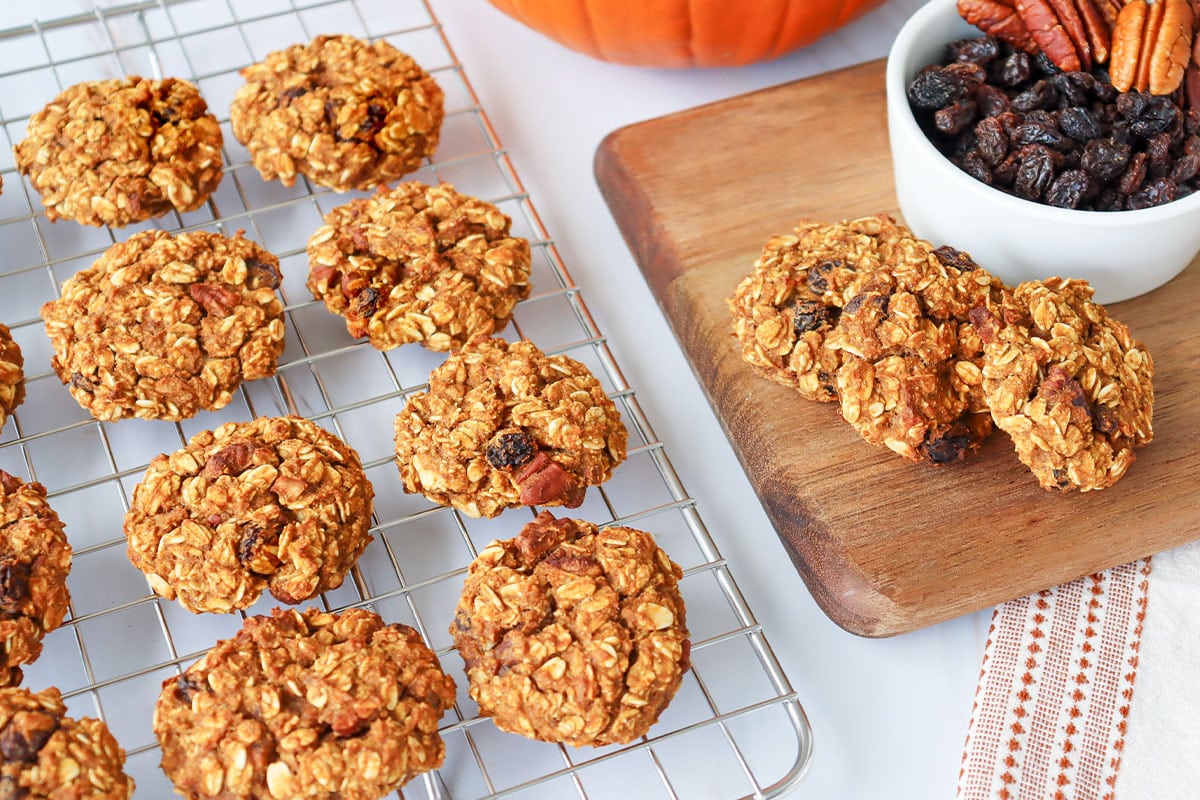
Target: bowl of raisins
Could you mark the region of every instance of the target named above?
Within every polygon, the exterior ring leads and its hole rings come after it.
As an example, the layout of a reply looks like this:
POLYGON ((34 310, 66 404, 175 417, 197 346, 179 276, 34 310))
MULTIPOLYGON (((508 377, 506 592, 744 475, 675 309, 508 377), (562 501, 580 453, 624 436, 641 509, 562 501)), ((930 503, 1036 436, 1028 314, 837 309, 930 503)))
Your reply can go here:
POLYGON ((1157 289, 1185 269, 1200 252, 1200 111, 1183 109, 1176 97, 1116 91, 1102 66, 1086 71, 1062 71, 1041 54, 1030 55, 983 33, 960 17, 954 0, 931 0, 911 17, 898 34, 889 54, 886 73, 888 127, 897 196, 905 222, 922 238, 969 252, 978 263, 1010 284, 1056 276, 1089 280, 1100 303, 1118 302, 1157 289))

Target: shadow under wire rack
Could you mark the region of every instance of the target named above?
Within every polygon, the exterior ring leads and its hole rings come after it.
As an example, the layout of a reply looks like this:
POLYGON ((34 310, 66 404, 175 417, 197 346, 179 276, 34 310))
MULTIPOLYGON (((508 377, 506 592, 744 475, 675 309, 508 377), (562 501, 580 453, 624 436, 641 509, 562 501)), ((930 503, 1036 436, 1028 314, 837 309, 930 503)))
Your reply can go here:
POLYGON ((164 0, 114 4, 45 0, 54 17, 0 30, 0 314, 24 352, 28 397, 0 434, 0 469, 43 483, 74 547, 70 614, 64 625, 46 637, 42 658, 25 668, 27 688, 59 687, 73 716, 102 717, 126 750, 138 798, 171 796, 150 722, 161 685, 240 628, 246 614, 268 613, 276 603, 268 594, 242 614, 196 615, 154 596, 126 555, 121 523, 133 488, 156 453, 174 451, 198 431, 262 415, 301 413, 336 433, 357 450, 376 489, 374 539, 342 587, 312 602, 332 611, 358 605, 418 629, 459 685, 457 703, 441 722, 447 751, 444 766, 400 789, 403 798, 774 798, 794 788, 807 772, 812 750, 810 729, 801 704, 582 300, 429 6, 420 0, 164 0), (367 39, 383 38, 421 63, 446 91, 446 115, 437 156, 409 179, 452 182, 460 191, 492 201, 513 219, 513 234, 529 238, 533 252, 532 296, 519 304, 505 338, 528 337, 546 352, 565 353, 589 366, 619 407, 630 437, 628 460, 571 515, 602 525, 621 524, 648 530, 685 572, 680 585, 687 604, 693 664, 677 696, 647 737, 629 745, 577 750, 504 733, 480 715, 467 693, 462 664, 447 632, 468 563, 490 540, 514 536, 531 512, 515 509, 491 520, 473 519, 403 492, 393 460, 390 423, 409 395, 424 389, 430 371, 445 358, 414 344, 383 353, 349 337, 343 324, 307 293, 305 242, 331 208, 363 193, 337 195, 301 179, 291 188, 261 179, 229 128, 228 111, 243 66, 321 33, 348 33, 367 39), (38 314, 41 304, 56 297, 61 283, 119 239, 150 226, 170 230, 210 229, 229 235, 240 229, 280 257, 288 334, 277 377, 242 385, 229 407, 178 423, 147 421, 97 422, 80 409, 48 366, 52 353, 38 314), (70 84, 128 75, 184 77, 197 85, 224 129, 225 179, 207 204, 196 212, 170 215, 118 231, 46 220, 36 194, 14 169, 12 145, 24 138, 28 117, 70 84))

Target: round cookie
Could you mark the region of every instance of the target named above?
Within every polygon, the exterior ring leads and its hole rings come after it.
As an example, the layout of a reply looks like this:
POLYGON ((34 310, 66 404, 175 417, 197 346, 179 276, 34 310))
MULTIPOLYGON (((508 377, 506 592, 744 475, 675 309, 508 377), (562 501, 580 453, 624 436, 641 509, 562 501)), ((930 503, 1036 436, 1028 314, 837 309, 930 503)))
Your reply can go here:
POLYGON ((273 375, 284 344, 283 307, 275 291, 280 281, 278 259, 251 240, 202 231, 174 235, 149 229, 111 246, 101 258, 63 283, 60 299, 43 304, 41 314, 55 353, 51 364, 74 398, 97 419, 111 421, 127 417, 180 420, 194 416, 198 411, 220 409, 229 403, 241 382, 273 375))
POLYGON ((437 148, 443 116, 443 91, 413 59, 382 40, 368 43, 347 35, 320 35, 307 44, 299 44, 268 54, 265 60, 240 70, 247 83, 236 92, 230 111, 234 136, 248 148, 253 163, 266 181, 278 178, 289 187, 299 173, 315 183, 339 191, 370 188, 415 171, 437 148))
POLYGON ((825 338, 836 323, 842 308, 869 274, 883 263, 893 239, 911 234, 886 214, 832 223, 804 222, 791 234, 772 237, 764 247, 752 270, 727 301, 744 360, 761 374, 785 386, 796 388, 806 399, 825 402, 837 400, 835 375, 842 359, 839 353, 825 347, 825 338))
POLYGON ((602 528, 580 520, 557 519, 544 510, 513 539, 491 542, 471 564, 450 631, 465 662, 471 696, 499 728, 539 740, 597 746, 629 742, 645 734, 670 702, 690 665, 690 641, 678 581, 683 574, 647 533, 624 527, 602 528))
POLYGON ((4 426, 9 416, 23 402, 25 395, 25 387, 23 367, 24 361, 20 347, 12 338, 10 329, 0 322, 0 429, 4 426))
POLYGON ((71 567, 72 551, 59 518, 47 502, 45 488, 38 482, 26 483, 5 471, 0 470, 0 586, 0 641, 4 642, 0 655, 0 686, 15 685, 23 679, 20 665, 32 663, 41 654, 43 636, 61 624, 68 609, 69 599, 67 577, 71 567))
POLYGON ((325 224, 308 241, 310 272, 307 285, 315 298, 322 299, 329 310, 345 318, 350 335, 368 338, 374 347, 383 350, 417 341, 438 352, 461 346, 474 335, 491 335, 506 326, 518 301, 528 296, 531 256, 528 240, 510 236, 511 220, 492 204, 456 192, 449 184, 430 186, 417 182, 407 182, 337 207, 325 216, 325 224))
POLYGON ((977 450, 993 427, 983 396, 980 366, 982 345, 967 315, 976 307, 998 309, 1005 291, 1000 281, 975 265, 968 255, 948 247, 935 249, 925 241, 908 237, 896 240, 889 257, 845 305, 834 329, 826 336, 826 347, 841 353, 842 363, 836 375, 841 415, 871 443, 885 446, 906 459, 941 464, 957 461, 977 450))
POLYGON ((972 315, 984 342, 983 385, 995 424, 1012 437, 1019 459, 1031 469, 1043 488, 1063 491, 1104 489, 1121 478, 1135 459, 1135 448, 1149 443, 1153 437, 1153 360, 1124 324, 1108 316, 1105 308, 1091 301, 1093 290, 1085 281, 1052 278, 1019 284, 1000 315, 978 312, 972 315))
POLYGON ((614 468, 625 459, 627 434, 616 407, 586 366, 564 355, 546 355, 530 341, 513 342, 477 337, 431 372, 428 391, 413 395, 394 421, 397 461, 404 488, 472 516, 495 517, 507 508, 523 505, 580 506, 588 487, 608 480, 614 468))
POLYGON ((14 148, 17 168, 41 195, 47 218, 51 221, 64 217, 86 225, 122 226, 166 214, 173 209, 184 213, 201 207, 222 179, 221 129, 194 85, 179 79, 153 80, 132 76, 123 78, 73 84, 29 119, 27 137, 14 148))
POLYGON ((0 764, 0 796, 25 800, 53 799, 90 800, 130 800, 134 791, 134 780, 124 772, 125 753, 102 720, 90 718, 75 719, 66 715, 66 709, 58 689, 52 687, 36 693, 20 688, 0 688, 0 750, 4 754, 0 764))
POLYGON ((228 423, 215 430, 198 432, 183 449, 156 457, 135 489, 124 523, 130 561, 146 575, 154 592, 195 612, 226 612, 251 606, 265 588, 280 602, 296 604, 339 586, 369 542, 373 489, 354 450, 311 421, 298 417, 263 417, 247 423, 228 423))
POLYGON ((442 672, 436 656, 413 629, 401 624, 386 625, 378 615, 364 609, 350 609, 340 614, 275 610, 272 616, 250 616, 236 636, 217 645, 179 677, 165 681, 154 714, 153 727, 162 749, 162 768, 184 798, 246 798, 264 800, 301 797, 316 800, 370 800, 383 797, 417 775, 442 765, 445 747, 437 729, 443 713, 455 700, 455 682, 442 672))

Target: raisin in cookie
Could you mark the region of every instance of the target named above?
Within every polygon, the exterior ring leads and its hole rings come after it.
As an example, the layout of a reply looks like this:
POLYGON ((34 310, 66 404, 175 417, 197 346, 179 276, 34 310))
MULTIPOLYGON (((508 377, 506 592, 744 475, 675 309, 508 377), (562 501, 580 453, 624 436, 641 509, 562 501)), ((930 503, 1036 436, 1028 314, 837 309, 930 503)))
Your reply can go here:
POLYGON ((0 688, 0 785, 0 796, 25 800, 130 800, 136 784, 124 771, 125 753, 102 720, 90 718, 75 719, 67 715, 59 690, 52 687, 36 693, 20 688, 0 688))
POLYGON ((494 205, 456 192, 451 185, 430 186, 417 182, 408 182, 335 208, 325 216, 325 225, 310 237, 307 248, 310 265, 308 288, 330 311, 345 318, 348 331, 355 337, 366 337, 381 351, 415 341, 440 352, 461 346, 474 335, 490 335, 506 326, 518 301, 528 296, 531 258, 528 240, 510 236, 511 220, 494 205))
POLYGON ((280 281, 278 259, 250 240, 201 231, 173 235, 150 229, 111 246, 100 259, 65 282, 59 299, 45 304, 41 313, 55 353, 51 364, 74 398, 97 419, 111 421, 127 417, 179 420, 194 416, 198 411, 220 409, 229 403, 240 382, 273 375, 284 344, 284 309, 275 290, 280 281))
POLYGON ((975 265, 968 255, 948 247, 935 249, 926 241, 906 236, 892 242, 890 255, 843 308, 837 324, 827 336, 826 346, 841 353, 842 363, 837 373, 840 414, 871 443, 885 446, 906 459, 939 464, 956 461, 977 450, 993 426, 983 397, 981 369, 982 345, 967 315, 976 307, 998 309, 1006 291, 999 280, 975 265))
POLYGON ((670 702, 690 665, 690 646, 684 604, 677 585, 682 573, 647 533, 624 527, 602 528, 580 520, 556 519, 544 510, 513 539, 490 543, 471 564, 450 631, 465 662, 471 696, 499 728, 536 739, 580 746, 625 743, 644 735, 670 702))
POLYGON ((563 355, 546 356, 532 342, 475 338, 431 373, 428 391, 413 395, 395 420, 395 442, 398 466, 406 491, 419 492, 438 503, 454 507, 471 516, 493 517, 517 505, 556 505, 576 507, 582 504, 587 487, 607 481, 616 465, 625 459, 627 434, 617 410, 600 383, 582 363, 563 355))
POLYGON ((0 469, 0 568, 0 641, 4 642, 0 656, 0 686, 17 684, 23 679, 20 665, 32 663, 41 653, 43 635, 62 624, 69 604, 67 577, 71 567, 72 551, 59 518, 47 502, 45 488, 38 482, 27 483, 0 469))
POLYGON ((416 775, 441 766, 445 749, 437 727, 445 709, 454 703, 455 685, 414 629, 400 624, 385 625, 379 616, 364 609, 351 609, 340 614, 276 610, 271 617, 251 616, 234 638, 222 641, 180 676, 164 682, 152 725, 162 748, 162 768, 185 799, 224 798, 343 800, 371 800, 389 794, 416 775))
POLYGON ((972 316, 984 342, 983 383, 989 408, 997 426, 1012 437, 1019 458, 1031 469, 1043 488, 1063 491, 1104 489, 1121 478, 1135 459, 1134 450, 1153 439, 1153 360, 1142 344, 1133 338, 1127 326, 1109 316, 1103 307, 1091 301, 1093 290, 1085 281, 1053 278, 1019 284, 1000 315, 977 312, 972 316))
POLYGON ((265 60, 240 71, 247 83, 236 92, 230 111, 234 136, 248 148, 254 164, 266 181, 278 178, 291 187, 298 173, 321 185, 340 191, 369 188, 396 179, 419 168, 422 160, 436 151, 443 117, 443 91, 413 59, 384 41, 368 43, 346 35, 334 36, 320 35, 307 44, 299 44, 268 54, 265 60))
POLYGON ((10 329, 5 324, 0 324, 0 429, 4 426, 8 418, 23 401, 25 396, 24 361, 20 347, 12 338, 10 329))
POLYGON ((759 373, 783 385, 796 388, 806 399, 827 402, 837 400, 835 374, 842 361, 839 353, 824 346, 826 336, 836 323, 844 304, 856 293, 864 278, 878 268, 887 254, 889 242, 909 233, 885 214, 829 224, 805 221, 791 234, 772 237, 765 245, 751 272, 738 286, 728 303, 743 358, 759 373))
POLYGON ((225 612, 250 606, 266 588, 280 602, 296 604, 339 585, 369 542, 373 492, 356 452, 335 436, 301 417, 265 417, 246 423, 228 423, 213 431, 202 431, 176 452, 157 456, 136 488, 124 524, 130 560, 145 573, 154 592, 195 612, 225 612))
POLYGON ((83 224, 121 226, 159 216, 173 210, 185 212, 200 208, 222 179, 222 135, 219 125, 194 85, 178 79, 153 80, 132 76, 119 79, 85 82, 69 87, 29 119, 27 137, 14 148, 17 168, 41 195, 49 221, 64 217, 83 224))

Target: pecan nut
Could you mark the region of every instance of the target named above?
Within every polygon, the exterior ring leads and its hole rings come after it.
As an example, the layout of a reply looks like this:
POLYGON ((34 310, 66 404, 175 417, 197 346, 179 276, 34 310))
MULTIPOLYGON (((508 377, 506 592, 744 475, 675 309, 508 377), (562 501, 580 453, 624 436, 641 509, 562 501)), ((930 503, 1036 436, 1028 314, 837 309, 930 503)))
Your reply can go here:
POLYGON ((1031 53, 1036 52, 1037 45, 1013 4, 1016 0, 958 0, 957 8, 961 17, 987 34, 1007 42, 1016 48, 1031 53))
POLYGON ((1016 0, 1016 10, 1039 48, 1056 66, 1065 71, 1077 71, 1091 67, 1091 53, 1078 12, 1071 0, 1016 0))
POLYGON ((1187 66, 1191 59, 1194 27, 1194 15, 1190 0, 1159 0, 1151 4, 1143 0, 1130 0, 1121 10, 1113 33, 1110 78, 1113 86, 1123 93, 1133 90, 1159 95, 1171 94, 1182 84, 1187 66))
POLYGON ((520 502, 525 505, 539 505, 554 501, 561 501, 565 507, 574 508, 582 504, 585 490, 559 463, 552 460, 544 452, 540 452, 518 473, 517 480, 521 488, 520 502))
POLYGON ((205 282, 203 283, 194 283, 188 286, 188 293, 191 299, 203 307, 208 314, 220 317, 228 317, 239 304, 239 294, 227 286, 223 286, 216 283, 205 282))

